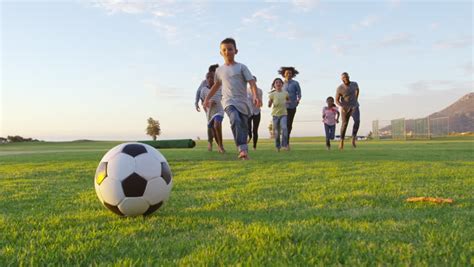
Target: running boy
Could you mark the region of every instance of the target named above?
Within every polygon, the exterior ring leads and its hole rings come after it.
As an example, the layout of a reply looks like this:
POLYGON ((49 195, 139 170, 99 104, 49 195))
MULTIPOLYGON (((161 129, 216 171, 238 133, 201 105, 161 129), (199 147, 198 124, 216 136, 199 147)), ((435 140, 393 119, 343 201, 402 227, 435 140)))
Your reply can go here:
POLYGON ((246 84, 249 83, 252 91, 253 101, 256 106, 261 106, 261 102, 257 96, 257 88, 256 83, 249 69, 243 64, 237 62, 233 59, 238 52, 235 40, 231 38, 225 38, 220 44, 220 53, 224 60, 224 65, 217 68, 215 76, 215 82, 204 101, 204 106, 210 108, 210 100, 214 95, 218 89, 222 87, 222 102, 225 111, 229 117, 232 131, 235 143, 239 150, 239 159, 248 160, 248 148, 247 144, 248 124, 248 119, 251 114, 251 110, 247 98, 247 91, 246 84))
POLYGON ((280 152, 281 147, 288 151, 288 138, 287 117, 288 113, 287 110, 286 105, 290 100, 289 95, 287 91, 282 90, 283 86, 283 81, 279 78, 275 78, 272 84, 272 90, 269 95, 269 99, 268 108, 273 106, 271 114, 273 118, 273 130, 275 138, 275 145, 278 152, 280 152), (280 144, 280 134, 282 139, 280 144))
POLYGON ((334 103, 334 98, 332 97, 328 97, 326 101, 328 107, 324 107, 322 111, 322 116, 324 124, 325 129, 326 141, 326 146, 329 151, 330 149, 330 140, 333 140, 335 137, 335 131, 336 123, 338 123, 340 114, 335 104, 334 103))

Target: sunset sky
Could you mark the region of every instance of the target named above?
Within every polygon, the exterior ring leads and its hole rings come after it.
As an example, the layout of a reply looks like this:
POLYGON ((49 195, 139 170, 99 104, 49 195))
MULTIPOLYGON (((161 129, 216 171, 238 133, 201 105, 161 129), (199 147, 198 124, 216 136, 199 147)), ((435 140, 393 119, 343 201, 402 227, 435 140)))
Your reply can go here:
MULTIPOLYGON (((85 1, 2 1, 1 6, 1 53, 0 136, 18 135, 46 140, 96 139, 101 140, 144 140, 147 117, 160 120, 164 139, 206 137, 205 115, 194 110, 194 95, 210 64, 224 62, 219 53, 219 42, 226 37, 235 37, 239 51, 235 60, 244 63, 258 79, 257 85, 266 93, 280 66, 294 66, 300 73, 296 78, 302 88, 302 101, 296 113, 293 136, 307 136, 324 135, 321 112, 326 97, 335 95, 336 88, 340 83, 340 73, 346 71, 360 86, 361 134, 368 134, 374 119, 414 118, 426 116, 447 106, 465 94, 473 91, 473 5, 471 1, 199 1, 85 1)), ((268 136, 267 128, 271 118, 269 108, 263 107, 260 131, 261 136, 268 136)), ((227 116, 224 121, 224 138, 231 138, 227 116)), ((264 104, 269 100, 264 92, 264 104)))

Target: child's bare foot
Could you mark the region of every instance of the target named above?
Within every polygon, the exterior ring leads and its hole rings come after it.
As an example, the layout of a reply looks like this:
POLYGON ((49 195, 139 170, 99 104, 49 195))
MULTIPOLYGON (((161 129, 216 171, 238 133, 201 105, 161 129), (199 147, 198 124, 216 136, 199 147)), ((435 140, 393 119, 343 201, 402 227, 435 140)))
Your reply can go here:
POLYGON ((283 150, 288 151, 290 150, 289 146, 285 147, 283 147, 283 150))
POLYGON ((344 141, 341 140, 340 144, 339 145, 339 150, 343 150, 344 148, 344 141))
POLYGON ((329 152, 330 148, 331 150, 330 146, 326 146, 326 148, 329 152))
POLYGON ((221 153, 225 153, 226 152, 224 148, 225 147, 218 147, 218 152, 221 153))
POLYGON ((212 151, 212 143, 208 143, 208 151, 212 151))
POLYGON ((356 137, 353 137, 352 140, 352 145, 355 149, 357 147, 356 144, 356 137))
POLYGON ((249 160, 249 159, 248 155, 246 151, 241 151, 239 154, 238 158, 244 160, 249 160))

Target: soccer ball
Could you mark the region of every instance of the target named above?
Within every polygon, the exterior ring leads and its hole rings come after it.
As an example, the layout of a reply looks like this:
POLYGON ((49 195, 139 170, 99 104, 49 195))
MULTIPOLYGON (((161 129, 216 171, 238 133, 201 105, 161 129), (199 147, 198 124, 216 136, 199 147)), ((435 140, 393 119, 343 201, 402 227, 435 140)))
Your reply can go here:
POLYGON ((127 216, 148 215, 159 209, 164 202, 168 200, 172 186, 172 176, 170 168, 164 156, 156 149, 146 144, 138 143, 123 143, 113 148, 107 152, 101 160, 97 168, 94 181, 96 193, 99 199, 103 205, 116 214, 123 216, 127 216))

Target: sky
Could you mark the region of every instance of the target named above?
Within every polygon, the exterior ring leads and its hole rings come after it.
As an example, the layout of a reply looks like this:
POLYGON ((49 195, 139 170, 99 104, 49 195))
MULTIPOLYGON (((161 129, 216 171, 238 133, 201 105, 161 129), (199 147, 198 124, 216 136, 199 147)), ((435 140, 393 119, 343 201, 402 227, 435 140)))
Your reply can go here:
MULTIPOLYGON (((145 128, 149 117, 160 120, 162 130, 161 139, 188 138, 206 138, 206 114, 194 110, 194 97, 198 86, 204 78, 209 65, 224 62, 219 53, 219 42, 228 36, 236 39, 238 52, 236 61, 245 64, 257 78, 257 84, 264 92, 260 136, 267 137, 271 117, 266 93, 281 66, 293 66, 301 73, 295 77, 302 89, 302 99, 296 113, 292 136, 318 136, 324 134, 321 111, 328 96, 334 96, 336 89, 341 83, 340 74, 347 71, 360 88, 361 134, 367 134, 371 129, 372 121, 423 117, 446 107, 465 94, 473 91, 473 3, 469 1, 223 1, 126 1, 122 0, 20 1, 1 0, 1 49, 0 136, 15 135, 53 141, 84 139, 105 140, 146 140, 145 128)), ((224 120, 224 138, 232 138, 227 116, 224 120)))

